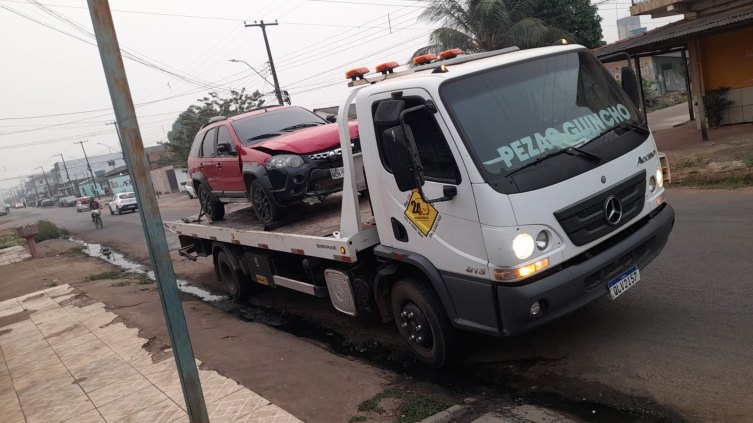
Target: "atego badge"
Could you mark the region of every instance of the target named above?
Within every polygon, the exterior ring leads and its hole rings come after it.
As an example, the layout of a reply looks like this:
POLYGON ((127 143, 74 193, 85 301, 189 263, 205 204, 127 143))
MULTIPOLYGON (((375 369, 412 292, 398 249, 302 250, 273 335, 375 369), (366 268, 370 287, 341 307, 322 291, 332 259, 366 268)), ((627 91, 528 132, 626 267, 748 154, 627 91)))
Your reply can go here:
POLYGON ((429 203, 424 202, 417 190, 413 190, 407 202, 404 214, 408 219, 416 228, 421 233, 426 237, 431 232, 436 221, 437 221, 438 213, 434 206, 429 203))

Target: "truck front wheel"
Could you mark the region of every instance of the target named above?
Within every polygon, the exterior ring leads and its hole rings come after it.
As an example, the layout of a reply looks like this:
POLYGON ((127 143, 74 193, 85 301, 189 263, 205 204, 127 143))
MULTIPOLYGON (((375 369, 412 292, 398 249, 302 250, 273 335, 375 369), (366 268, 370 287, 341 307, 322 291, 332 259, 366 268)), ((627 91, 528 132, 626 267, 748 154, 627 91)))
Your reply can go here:
POLYGON ((223 282, 228 295, 235 300, 241 300, 247 295, 248 287, 239 271, 235 270, 231 260, 227 253, 223 250, 220 250, 217 254, 217 258, 216 265, 221 282, 223 282))
POLYGON ((422 279, 415 277, 407 277, 398 281, 393 287, 391 293, 391 303, 393 315, 399 331, 416 357, 423 363, 429 366, 438 368, 443 366, 449 361, 453 335, 453 329, 438 297, 431 287, 422 279))

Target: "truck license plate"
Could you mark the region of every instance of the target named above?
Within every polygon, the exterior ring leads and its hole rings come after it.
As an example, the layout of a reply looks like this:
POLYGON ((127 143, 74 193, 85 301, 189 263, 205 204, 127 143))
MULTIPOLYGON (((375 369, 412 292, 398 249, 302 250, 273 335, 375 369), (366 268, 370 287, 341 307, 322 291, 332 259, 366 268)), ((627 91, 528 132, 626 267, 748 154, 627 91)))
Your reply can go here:
POLYGON ((340 179, 344 177, 344 167, 338 167, 336 168, 331 168, 330 171, 332 179, 340 179))
POLYGON ((637 267, 632 267, 608 283, 608 287, 610 292, 611 298, 615 299, 638 282, 640 279, 640 274, 637 267))

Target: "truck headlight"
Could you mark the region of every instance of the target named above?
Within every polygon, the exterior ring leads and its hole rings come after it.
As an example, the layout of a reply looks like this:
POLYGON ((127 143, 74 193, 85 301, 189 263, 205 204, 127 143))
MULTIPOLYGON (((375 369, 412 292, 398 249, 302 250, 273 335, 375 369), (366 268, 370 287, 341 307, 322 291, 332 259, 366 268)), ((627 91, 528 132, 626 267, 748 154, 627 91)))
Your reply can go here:
POLYGON ((521 233, 514 238, 512 246, 513 249, 517 258, 521 260, 526 259, 531 256, 534 251, 535 243, 533 238, 530 234, 526 233, 521 233))
POLYGON ((661 164, 657 169, 655 174, 656 180, 658 187, 663 187, 663 172, 661 166, 661 164))
POLYGON ((285 167, 289 167, 296 168, 301 167, 304 163, 303 159, 297 155, 284 154, 273 156, 266 161, 265 167, 268 169, 276 169, 285 167))

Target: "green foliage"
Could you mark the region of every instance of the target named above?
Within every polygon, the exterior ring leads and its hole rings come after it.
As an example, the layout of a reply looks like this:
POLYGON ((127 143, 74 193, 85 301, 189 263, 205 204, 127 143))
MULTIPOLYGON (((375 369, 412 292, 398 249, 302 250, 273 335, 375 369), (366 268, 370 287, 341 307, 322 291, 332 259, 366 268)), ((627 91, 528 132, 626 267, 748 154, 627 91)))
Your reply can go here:
POLYGON ((35 241, 39 242, 50 239, 57 239, 71 235, 68 230, 60 228, 53 223, 47 220, 41 220, 37 222, 38 229, 38 233, 35 237, 35 241))
POLYGON ((549 25, 558 28, 572 35, 571 41, 589 48, 595 48, 604 44, 602 30, 600 23, 602 19, 599 15, 597 6, 592 5, 589 0, 536 0, 534 8, 534 16, 549 25))
POLYGON ((439 23, 443 26, 434 30, 430 36, 430 45, 415 51, 414 57, 420 55, 452 48, 459 48, 468 53, 494 50, 514 46, 524 49, 551 45, 560 38, 570 38, 570 34, 563 30, 547 24, 535 14, 536 0, 426 0, 427 6, 418 19, 432 24, 439 23))
POLYGON ((360 415, 354 415, 347 421, 350 423, 355 423, 364 422, 368 420, 366 416, 360 415))
POLYGON ((418 422, 443 410, 447 409, 451 404, 442 401, 425 394, 412 394, 403 400, 399 407, 398 414, 399 416, 395 423, 411 423, 418 422))
POLYGON ((703 98, 704 105, 709 124, 709 126, 714 127, 720 126, 724 110, 725 110, 735 102, 726 97, 731 87, 720 87, 715 89, 707 90, 703 98))
POLYGON ((100 273, 92 274, 85 278, 90 281, 107 280, 119 279, 124 272, 117 270, 115 271, 111 271, 100 273))
POLYGON ((191 105, 178 116, 167 135, 168 141, 163 144, 169 154, 171 163, 176 166, 185 167, 190 148, 199 129, 210 119, 217 116, 231 116, 245 112, 263 105, 265 100, 261 99, 262 95, 258 90, 250 94, 246 93, 245 88, 238 91, 231 91, 230 96, 225 98, 221 97, 215 92, 211 92, 206 96, 197 100, 199 104, 191 105))
POLYGON ((13 229, 9 229, 0 231, 0 249, 16 246, 25 245, 26 243, 24 239, 18 237, 16 231, 13 229))
POLYGON ((750 155, 743 160, 743 161, 746 167, 749 168, 753 168, 753 155, 750 155))

